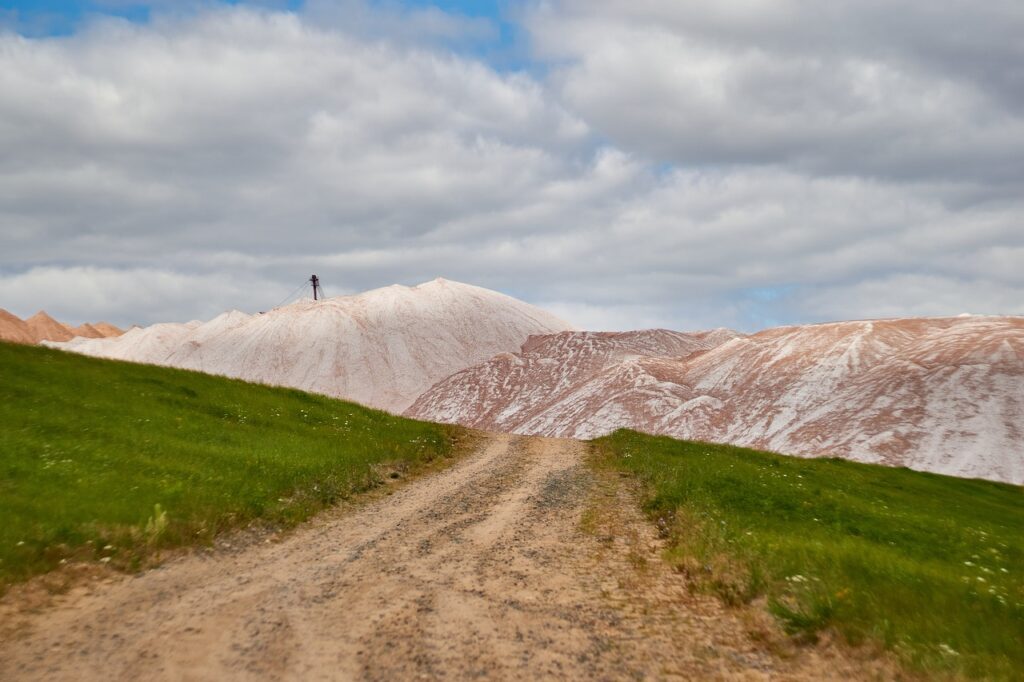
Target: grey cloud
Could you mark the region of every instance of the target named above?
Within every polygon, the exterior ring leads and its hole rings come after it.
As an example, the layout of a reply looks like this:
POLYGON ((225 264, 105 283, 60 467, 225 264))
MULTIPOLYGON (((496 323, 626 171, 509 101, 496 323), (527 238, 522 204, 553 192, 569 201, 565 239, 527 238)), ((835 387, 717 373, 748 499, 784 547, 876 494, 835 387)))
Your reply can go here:
POLYGON ((594 126, 609 133, 616 143, 666 161, 687 164, 781 163, 813 173, 850 173, 913 181, 932 177, 1002 187, 1003 195, 1019 191, 1024 170, 1023 49, 1019 36, 1024 32, 1024 6, 1016 2, 970 3, 894 2, 808 2, 756 3, 728 0, 716 3, 640 2, 557 2, 543 5, 531 15, 530 23, 540 55, 561 59, 564 65, 557 76, 564 98, 594 126))

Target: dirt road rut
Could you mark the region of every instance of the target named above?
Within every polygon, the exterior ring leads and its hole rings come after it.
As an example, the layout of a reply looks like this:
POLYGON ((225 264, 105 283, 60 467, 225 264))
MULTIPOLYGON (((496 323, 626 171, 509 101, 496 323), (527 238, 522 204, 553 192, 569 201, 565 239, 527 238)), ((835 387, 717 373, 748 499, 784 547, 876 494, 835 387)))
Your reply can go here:
POLYGON ((284 679, 599 679, 860 677, 863 671, 843 661, 824 661, 816 651, 781 658, 750 639, 748 626, 711 600, 689 596, 680 581, 657 561, 658 544, 643 521, 602 520, 586 510, 596 497, 614 498, 623 492, 596 479, 584 465, 585 443, 567 440, 494 436, 476 453, 447 470, 423 478, 353 512, 329 512, 277 543, 181 558, 155 570, 72 593, 30 619, 24 632, 0 645, 0 680, 169 679, 179 680, 284 679), (584 513, 592 529, 580 530, 584 513))

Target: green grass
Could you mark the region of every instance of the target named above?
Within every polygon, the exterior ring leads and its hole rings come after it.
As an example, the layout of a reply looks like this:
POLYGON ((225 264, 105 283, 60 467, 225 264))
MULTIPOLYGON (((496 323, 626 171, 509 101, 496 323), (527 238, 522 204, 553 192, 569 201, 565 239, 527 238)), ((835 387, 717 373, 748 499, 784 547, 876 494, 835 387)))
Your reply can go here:
POLYGON ((403 419, 357 405, 310 394, 173 369, 88 358, 49 349, 0 343, 0 589, 58 566, 62 560, 93 560, 132 570, 153 557, 159 548, 208 542, 218 532, 257 520, 287 526, 340 499, 376 485, 392 471, 414 468, 450 454, 455 428, 403 419))
POLYGON ((594 442, 599 463, 635 474, 646 486, 646 509, 671 542, 667 558, 692 577, 695 584, 736 605, 761 598, 795 637, 813 640, 822 629, 833 629, 853 644, 876 643, 894 652, 908 667, 930 675, 947 674, 997 679, 1020 679, 1024 674, 1024 503, 1020 487, 831 459, 802 459, 734 447, 648 436, 623 430, 594 442))

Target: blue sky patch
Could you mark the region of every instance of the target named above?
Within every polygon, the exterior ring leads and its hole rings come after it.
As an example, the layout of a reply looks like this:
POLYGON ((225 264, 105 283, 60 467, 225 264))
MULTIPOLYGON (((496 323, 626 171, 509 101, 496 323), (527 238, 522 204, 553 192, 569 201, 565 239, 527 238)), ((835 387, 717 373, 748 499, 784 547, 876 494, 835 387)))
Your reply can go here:
MULTIPOLYGON (((21 34, 34 37, 71 34, 84 21, 97 16, 113 16, 140 23, 149 21, 151 14, 162 9, 181 8, 182 4, 169 2, 136 2, 132 0, 1 0, 0 5, 0 25, 7 25, 21 34)), ((369 0, 368 5, 414 8, 419 9, 433 6, 449 13, 491 20, 500 28, 503 44, 511 39, 512 27, 504 19, 503 7, 505 3, 498 0, 403 0, 399 2, 384 2, 369 0)), ((206 5, 245 5, 299 11, 304 4, 304 0, 212 0, 206 5)))

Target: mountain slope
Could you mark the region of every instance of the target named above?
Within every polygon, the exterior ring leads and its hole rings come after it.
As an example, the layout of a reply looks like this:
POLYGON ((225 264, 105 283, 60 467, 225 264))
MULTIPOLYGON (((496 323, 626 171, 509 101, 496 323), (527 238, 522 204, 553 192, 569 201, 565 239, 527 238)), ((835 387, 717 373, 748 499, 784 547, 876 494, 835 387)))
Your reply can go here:
POLYGON ((44 311, 41 310, 24 322, 37 342, 44 341, 66 341, 72 339, 75 335, 70 328, 54 319, 44 311))
POLYGON ((3 309, 0 309, 0 340, 18 343, 31 344, 36 342, 35 338, 23 320, 3 309))
MULTIPOLYGON (((635 364, 648 356, 685 357, 707 350, 738 335, 727 330, 688 334, 665 330, 644 330, 629 332, 568 332, 531 338, 517 354, 502 354, 483 364, 447 378, 422 396, 408 409, 408 414, 430 414, 436 420, 469 424, 485 429, 539 435, 553 435, 589 438, 592 430, 584 425, 612 399, 612 393, 622 392, 617 388, 635 364)), ((627 400, 619 407, 625 415, 635 401, 627 400)), ((616 426, 642 418, 643 407, 640 411, 616 426)))
POLYGON ((104 337, 113 337, 122 335, 125 331, 112 324, 100 321, 91 325, 91 327, 104 337))
POLYGON ((88 338, 103 338, 106 336, 102 332, 90 323, 84 323, 84 324, 71 328, 71 330, 74 336, 88 338))
POLYGON ((477 287, 439 279, 415 287, 393 286, 358 294, 319 301, 307 300, 252 316, 234 310, 205 323, 161 324, 131 330, 116 339, 78 339, 55 347, 96 356, 191 369, 326 394, 397 412, 402 410, 431 385, 450 374, 504 352, 516 350, 529 336, 567 330, 569 325, 547 313, 508 296, 477 287))
POLYGON ((689 439, 731 443, 808 456, 829 455, 956 475, 1022 483, 1024 474, 1024 317, 962 317, 851 322, 777 328, 746 337, 734 337, 703 352, 617 356, 596 365, 563 339, 534 340, 517 355, 500 357, 446 379, 426 393, 406 412, 409 416, 526 434, 593 438, 623 427, 689 439), (553 374, 571 377, 568 381, 552 381, 553 374))

